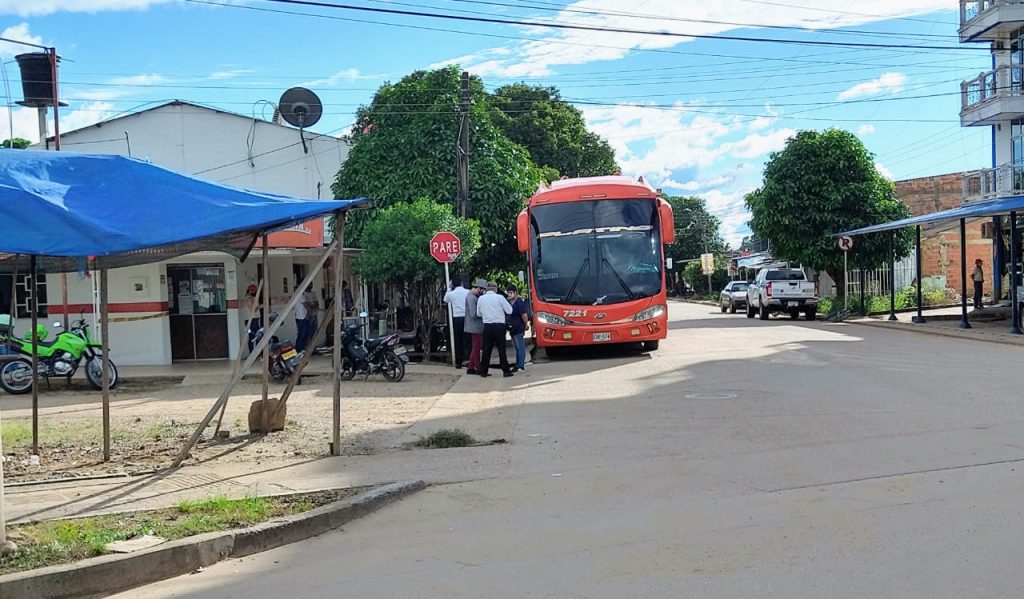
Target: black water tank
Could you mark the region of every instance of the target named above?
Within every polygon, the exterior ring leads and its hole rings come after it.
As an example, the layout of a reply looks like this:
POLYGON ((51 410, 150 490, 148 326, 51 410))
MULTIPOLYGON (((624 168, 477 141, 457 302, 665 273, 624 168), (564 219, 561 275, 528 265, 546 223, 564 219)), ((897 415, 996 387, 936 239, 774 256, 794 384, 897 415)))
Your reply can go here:
POLYGON ((16 59, 20 68, 24 100, 17 103, 29 107, 52 106, 54 102, 53 91, 53 76, 49 54, 42 52, 16 55, 16 59))

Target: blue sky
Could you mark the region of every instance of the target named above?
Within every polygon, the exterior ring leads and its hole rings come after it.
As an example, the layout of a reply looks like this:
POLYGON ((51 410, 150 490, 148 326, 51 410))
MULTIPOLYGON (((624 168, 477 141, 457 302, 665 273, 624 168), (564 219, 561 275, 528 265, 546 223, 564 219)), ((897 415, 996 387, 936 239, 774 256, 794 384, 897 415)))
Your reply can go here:
MULTIPOLYGON (((583 110, 590 127, 612 142, 625 174, 642 175, 668 193, 701 195, 723 222, 726 239, 735 245, 746 231, 742 196, 760 183, 764 160, 798 130, 840 127, 859 133, 883 172, 895 180, 991 167, 990 132, 985 128, 964 129, 959 126, 959 82, 990 68, 991 58, 983 47, 957 44, 958 4, 955 0, 866 0, 842 4, 829 0, 429 0, 345 0, 345 4, 368 7, 671 33, 663 37, 643 33, 560 30, 537 26, 469 22, 289 5, 258 0, 209 0, 222 6, 172 0, 0 0, 0 36, 55 46, 64 58, 62 95, 71 105, 62 111, 62 131, 161 101, 178 97, 241 113, 270 116, 264 100, 275 101, 286 88, 302 84, 315 90, 325 102, 325 116, 315 130, 345 133, 359 104, 368 102, 378 85, 418 69, 455 62, 481 76, 490 88, 517 80, 557 86, 583 110), (695 35, 768 38, 819 45, 686 37, 695 35), (836 42, 934 48, 834 46, 836 42)), ((14 107, 14 134, 34 140, 37 130, 34 111, 14 107)), ((13 55, 26 49, 0 42, 15 101, 21 97, 13 55)), ((4 108, 0 128, 9 136, 8 113, 4 108)))

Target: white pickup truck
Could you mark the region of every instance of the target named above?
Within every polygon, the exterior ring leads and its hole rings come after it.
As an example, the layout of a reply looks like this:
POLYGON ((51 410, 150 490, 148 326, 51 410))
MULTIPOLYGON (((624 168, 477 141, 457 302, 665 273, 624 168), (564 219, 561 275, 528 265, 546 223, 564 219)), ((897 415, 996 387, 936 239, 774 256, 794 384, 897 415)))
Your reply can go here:
POLYGON ((761 320, 768 320, 770 313, 787 313, 795 320, 802 312, 808 321, 816 318, 818 298, 818 284, 808 280, 804 271, 798 268, 770 268, 761 271, 747 289, 747 299, 746 314, 749 319, 758 314, 761 320))

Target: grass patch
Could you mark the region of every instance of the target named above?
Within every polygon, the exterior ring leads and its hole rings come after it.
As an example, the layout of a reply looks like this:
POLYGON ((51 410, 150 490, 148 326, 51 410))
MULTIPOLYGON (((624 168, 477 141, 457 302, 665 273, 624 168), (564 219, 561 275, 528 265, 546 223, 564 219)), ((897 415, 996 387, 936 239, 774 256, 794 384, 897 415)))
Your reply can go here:
POLYGON ((11 527, 8 536, 18 544, 18 551, 0 559, 0 574, 4 574, 76 561, 105 554, 107 543, 149 534, 172 540, 207 533, 247 527, 279 517, 301 513, 353 495, 361 489, 344 489, 331 491, 272 497, 249 497, 242 499, 230 499, 220 496, 198 501, 184 501, 169 509, 42 522, 11 527))
POLYGON ((426 437, 422 437, 416 441, 411 443, 411 446, 421 448, 441 448, 464 447, 472 445, 478 442, 472 436, 460 429, 443 429, 433 433, 426 437))
MULTIPOLYGON (((76 445, 102 442, 102 425, 98 420, 82 419, 61 421, 41 419, 39 425, 39 436, 41 444, 50 445, 76 445)), ((0 426, 0 433, 5 450, 12 450, 19 447, 26 447, 31 445, 32 437, 31 420, 18 418, 16 419, 5 419, 0 426)), ((111 431, 112 442, 118 442, 126 438, 126 430, 122 427, 112 426, 111 431)))

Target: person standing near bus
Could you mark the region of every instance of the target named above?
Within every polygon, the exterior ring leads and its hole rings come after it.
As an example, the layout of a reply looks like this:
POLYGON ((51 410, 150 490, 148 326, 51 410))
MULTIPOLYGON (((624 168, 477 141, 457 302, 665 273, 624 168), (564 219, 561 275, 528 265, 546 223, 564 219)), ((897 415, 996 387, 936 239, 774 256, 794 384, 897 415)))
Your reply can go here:
POLYGON ((529 327, 529 320, 526 302, 519 296, 517 287, 513 285, 507 289, 509 303, 513 309, 509 319, 508 329, 513 341, 516 352, 516 361, 515 370, 522 372, 525 368, 526 353, 525 340, 525 333, 529 327))
POLYGON ((514 370, 509 367, 505 342, 507 318, 512 312, 512 308, 505 296, 497 293, 497 284, 491 280, 487 285, 487 292, 478 299, 477 313, 483 321, 484 326, 483 341, 483 346, 478 374, 482 377, 490 376, 488 372, 492 349, 497 348, 500 366, 505 377, 513 376, 514 370))
POLYGON ((482 349, 484 328, 483 320, 477 313, 479 296, 487 285, 486 281, 479 279, 473 283, 466 297, 465 310, 464 333, 470 337, 470 350, 467 365, 467 374, 478 374, 482 349))
POLYGON ((445 294, 443 301, 451 307, 456 369, 462 368, 465 354, 465 331, 466 301, 469 291, 463 286, 461 277, 453 276, 451 282, 451 287, 445 294))

